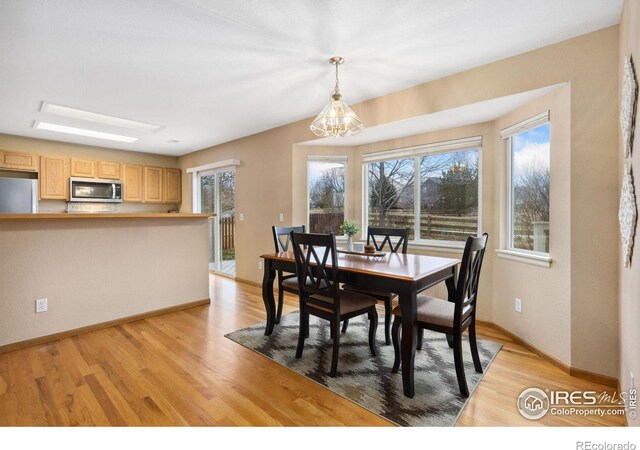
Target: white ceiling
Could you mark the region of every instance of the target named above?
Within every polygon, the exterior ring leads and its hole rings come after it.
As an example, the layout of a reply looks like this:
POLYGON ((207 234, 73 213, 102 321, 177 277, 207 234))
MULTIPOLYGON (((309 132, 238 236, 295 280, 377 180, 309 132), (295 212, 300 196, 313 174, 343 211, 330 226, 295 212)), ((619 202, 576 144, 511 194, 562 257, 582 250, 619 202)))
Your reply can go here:
POLYGON ((341 68, 341 88, 345 102, 352 104, 616 24, 620 17, 622 0, 322 0, 35 0, 0 2, 0 133, 4 133, 176 156, 316 115, 328 101, 334 78, 327 58, 339 54, 347 60, 341 68), (32 129, 35 119, 86 128, 87 122, 38 112, 42 101, 164 126, 158 133, 135 132, 105 125, 90 125, 98 131, 136 136, 140 140, 129 145, 32 129))

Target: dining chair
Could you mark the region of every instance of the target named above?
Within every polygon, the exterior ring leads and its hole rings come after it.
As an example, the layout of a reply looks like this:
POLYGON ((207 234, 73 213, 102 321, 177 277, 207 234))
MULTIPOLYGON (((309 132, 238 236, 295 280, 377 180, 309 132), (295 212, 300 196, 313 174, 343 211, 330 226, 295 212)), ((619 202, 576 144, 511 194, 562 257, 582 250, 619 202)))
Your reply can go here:
MULTIPOLYGON (((280 323, 283 308, 284 292, 289 292, 298 296, 298 288, 297 277, 295 273, 289 273, 285 274, 282 270, 278 270, 277 274, 278 282, 278 303, 275 321, 276 325, 280 323)), ((287 252, 289 249, 291 231, 305 233, 305 225, 300 226, 282 227, 272 226, 273 239, 274 239, 275 252, 287 252)))
MULTIPOLYGON (((390 252, 395 253, 399 251, 403 254, 407 253, 409 234, 409 228, 373 227, 368 227, 367 238, 367 245, 373 245, 377 251, 384 251, 387 246, 390 252), (399 238, 393 240, 390 238, 399 238)), ((387 345, 391 344, 391 339, 390 335, 392 314, 392 301, 397 296, 395 293, 373 289, 361 285, 345 284, 342 289, 363 293, 371 296, 384 303, 385 313, 385 342, 387 345)), ((348 325, 348 321, 344 321, 342 332, 346 332, 348 325)))
MULTIPOLYGON (((482 264, 489 234, 485 233, 480 237, 469 236, 466 241, 454 295, 452 301, 443 300, 425 295, 417 295, 417 325, 420 330, 427 329, 446 334, 452 336, 455 368, 460 392, 463 397, 469 397, 469 392, 465 376, 462 355, 462 334, 468 327, 469 333, 469 341, 475 370, 479 373, 483 371, 480 361, 477 347, 475 321, 478 286, 482 264)), ((395 357, 392 372, 396 373, 400 365, 400 350, 401 310, 399 304, 393 310, 394 319, 392 333, 395 357)))
POLYGON ((295 357, 299 360, 302 356, 305 338, 309 336, 309 319, 310 315, 329 321, 333 344, 330 376, 335 377, 337 372, 340 338, 340 322, 364 314, 368 314, 369 326, 368 340, 371 353, 376 357, 375 337, 378 321, 377 312, 375 306, 377 302, 375 298, 356 292, 341 289, 338 280, 338 261, 334 234, 316 234, 291 232, 291 236, 296 266, 299 294, 300 326, 295 357))

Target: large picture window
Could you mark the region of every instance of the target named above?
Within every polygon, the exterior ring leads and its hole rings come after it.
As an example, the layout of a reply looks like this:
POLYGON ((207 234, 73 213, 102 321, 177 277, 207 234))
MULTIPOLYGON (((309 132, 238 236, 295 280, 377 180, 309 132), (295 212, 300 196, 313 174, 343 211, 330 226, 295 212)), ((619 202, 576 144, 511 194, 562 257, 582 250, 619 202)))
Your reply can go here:
MULTIPOLYGON (((479 137, 473 141, 477 144, 477 148, 463 147, 466 142, 454 144, 450 143, 434 144, 406 152, 406 157, 370 161, 366 164, 367 180, 367 225, 372 226, 409 227, 411 241, 427 243, 433 241, 457 243, 465 241, 468 236, 478 234, 479 199, 479 137)), ((369 155, 370 159, 381 158, 380 155, 369 155)))
POLYGON ((550 186, 550 125, 545 118, 545 123, 539 125, 539 120, 510 135, 507 139, 509 155, 509 210, 508 214, 509 236, 508 249, 548 254, 550 238, 549 226, 550 186))
POLYGON ((346 159, 335 159, 317 160, 308 160, 309 232, 316 233, 334 233, 341 236, 339 227, 345 219, 345 175, 346 159))

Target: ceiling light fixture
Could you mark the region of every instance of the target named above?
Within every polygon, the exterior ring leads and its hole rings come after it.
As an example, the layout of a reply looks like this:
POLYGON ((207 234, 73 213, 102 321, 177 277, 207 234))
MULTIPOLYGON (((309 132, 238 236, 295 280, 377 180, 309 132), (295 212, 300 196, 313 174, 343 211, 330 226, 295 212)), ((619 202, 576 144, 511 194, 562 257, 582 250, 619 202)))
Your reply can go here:
POLYGON ((34 123, 33 128, 48 131, 52 131, 62 133, 107 140, 120 142, 131 143, 136 142, 138 138, 114 134, 79 128, 37 121, 34 123))
POLYGON ((123 128, 154 133, 162 129, 163 126, 136 121, 115 116, 108 115, 50 103, 43 102, 39 112, 58 115, 108 125, 123 128))
POLYGON ((310 129, 315 135, 322 137, 343 137, 357 134, 364 128, 364 124, 361 120, 349 106, 341 100, 342 96, 339 89, 338 66, 344 63, 344 58, 337 56, 330 58, 329 62, 335 66, 336 75, 334 91, 331 94, 331 101, 325 107, 311 124, 310 129))

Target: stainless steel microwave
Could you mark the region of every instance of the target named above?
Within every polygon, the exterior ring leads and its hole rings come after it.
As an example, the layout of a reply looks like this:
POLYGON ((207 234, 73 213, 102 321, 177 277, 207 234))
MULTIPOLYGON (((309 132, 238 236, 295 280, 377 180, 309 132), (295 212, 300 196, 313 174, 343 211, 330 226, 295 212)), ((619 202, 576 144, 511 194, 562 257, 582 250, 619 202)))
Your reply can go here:
POLYGON ((122 202, 122 182, 119 180, 97 179, 88 178, 70 177, 70 202, 89 202, 112 203, 118 203, 122 202))

